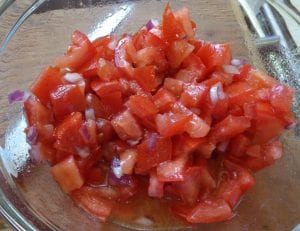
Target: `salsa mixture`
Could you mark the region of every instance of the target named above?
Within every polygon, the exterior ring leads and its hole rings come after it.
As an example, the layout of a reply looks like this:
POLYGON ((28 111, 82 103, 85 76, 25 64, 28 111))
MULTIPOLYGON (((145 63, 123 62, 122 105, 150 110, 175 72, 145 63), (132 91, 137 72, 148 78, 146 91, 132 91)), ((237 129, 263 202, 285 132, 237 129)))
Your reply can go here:
POLYGON ((160 25, 156 20, 151 20, 133 35, 125 34, 119 39, 112 35, 105 36, 92 41, 80 31, 73 31, 71 42, 64 56, 59 58, 41 73, 31 87, 31 96, 23 103, 28 123, 26 130, 27 142, 31 145, 30 152, 31 159, 36 162, 47 161, 51 164, 51 173, 61 188, 66 193, 82 208, 103 222, 107 220, 120 202, 129 202, 143 191, 150 197, 169 201, 169 209, 175 215, 190 223, 208 223, 228 220, 234 216, 234 209, 243 194, 255 185, 253 173, 270 165, 282 156, 282 145, 278 137, 286 128, 295 125, 295 117, 290 110, 295 91, 242 60, 233 59, 229 43, 217 44, 201 40, 195 38, 196 24, 190 18, 188 8, 183 8, 173 13, 167 3, 160 25))

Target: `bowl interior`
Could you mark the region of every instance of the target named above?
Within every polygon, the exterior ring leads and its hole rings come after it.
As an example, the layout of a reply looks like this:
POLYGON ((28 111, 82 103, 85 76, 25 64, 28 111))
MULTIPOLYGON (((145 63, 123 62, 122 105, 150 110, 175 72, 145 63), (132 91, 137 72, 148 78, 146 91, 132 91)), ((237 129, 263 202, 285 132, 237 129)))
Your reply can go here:
MULTIPOLYGON (((17 89, 26 90, 42 69, 52 63, 55 58, 62 54, 67 46, 72 31, 78 29, 88 34, 91 39, 111 33, 119 35, 123 33, 132 33, 151 18, 160 20, 166 1, 148 0, 135 0, 131 1, 101 1, 97 3, 85 3, 81 6, 79 1, 66 1, 70 4, 63 4, 59 5, 59 1, 47 1, 25 20, 19 29, 14 33, 5 50, 0 57, 0 106, 0 119, 1 155, 1 186, 5 202, 1 202, 2 207, 7 206, 8 216, 17 229, 91 230, 121 230, 120 226, 141 229, 145 228, 135 222, 136 217, 127 217, 125 212, 107 224, 102 224, 92 217, 78 208, 68 196, 62 192, 49 173, 49 167, 46 163, 38 166, 33 165, 29 160, 28 149, 23 131, 26 125, 21 103, 9 107, 6 101, 6 95, 10 92, 17 89), (19 218, 24 218, 27 224, 22 224, 19 218), (124 222, 125 217, 130 222, 124 222)), ((283 157, 273 166, 257 174, 257 184, 242 200, 236 211, 236 216, 230 221, 217 224, 196 226, 198 230, 290 230, 298 224, 300 219, 300 203, 299 199, 300 191, 300 158, 298 154, 300 150, 299 133, 297 128, 287 131, 282 138, 285 148, 283 157)), ((209 1, 184 0, 180 1, 171 1, 171 5, 175 10, 184 5, 190 9, 192 18, 198 25, 197 38, 219 42, 230 42, 235 57, 244 58, 261 67, 261 60, 249 35, 247 34, 236 3, 220 0, 209 1)), ((142 209, 138 210, 136 216, 143 214, 152 217, 156 222, 151 228, 166 230, 166 228, 183 230, 184 224, 173 217, 167 210, 157 214, 158 209, 152 209, 158 206, 156 200, 146 200, 142 209)), ((300 75, 291 71, 289 77, 284 79, 287 83, 296 87, 298 98, 300 75)), ((300 109, 296 104, 295 110, 300 109)))

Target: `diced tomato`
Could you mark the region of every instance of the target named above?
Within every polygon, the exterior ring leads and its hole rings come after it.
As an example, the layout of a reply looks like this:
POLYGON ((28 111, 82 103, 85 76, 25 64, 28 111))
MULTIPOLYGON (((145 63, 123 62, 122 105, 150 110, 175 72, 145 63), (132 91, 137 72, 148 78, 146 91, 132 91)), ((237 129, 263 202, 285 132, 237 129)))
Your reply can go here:
POLYGON ((182 81, 170 78, 165 78, 164 84, 164 88, 168 90, 174 94, 176 96, 180 96, 183 91, 183 87, 184 83, 182 81))
POLYGON ((215 150, 216 146, 214 143, 209 142, 205 142, 201 144, 197 147, 197 153, 202 157, 207 159, 211 157, 213 151, 215 150))
POLYGON ((51 168, 51 171, 55 179, 66 193, 70 193, 72 191, 81 187, 84 183, 84 179, 83 179, 77 166, 73 156, 69 156, 69 157, 55 165, 51 168))
POLYGON ((76 147, 80 146, 79 147, 84 145, 84 142, 80 133, 79 132, 80 127, 81 127, 83 122, 82 118, 82 114, 78 112, 75 112, 68 116, 56 127, 54 132, 54 136, 56 139, 55 146, 58 150, 65 151, 71 153, 77 152, 76 151, 76 147))
POLYGON ((121 87, 119 81, 103 82, 98 81, 94 81, 91 83, 91 87, 101 99, 104 104, 108 107, 110 111, 114 112, 118 112, 121 109, 123 100, 122 99, 121 87))
POLYGON ((141 87, 144 90, 148 92, 152 92, 157 85, 157 82, 155 74, 155 70, 154 66, 146 66, 144 67, 135 68, 133 73, 133 79, 137 81, 137 82, 141 87))
POLYGON ((97 74, 101 80, 105 81, 109 81, 117 79, 121 76, 120 75, 119 71, 112 62, 110 62, 102 58, 101 57, 98 61, 97 66, 97 74))
POLYGON ((73 112, 81 112, 85 110, 86 106, 86 102, 84 94, 81 89, 80 86, 73 84, 66 84, 68 85, 63 85, 58 87, 55 91, 52 92, 50 96, 51 98, 51 103, 53 107, 53 111, 56 118, 59 120, 63 119, 65 116, 73 112))
POLYGON ((172 106, 176 101, 176 99, 174 95, 169 91, 165 89, 161 88, 162 89, 159 89, 157 93, 153 96, 153 101, 156 107, 162 112, 169 111, 172 107, 172 106))
POLYGON ((110 121, 105 119, 98 118, 96 121, 98 136, 98 142, 102 143, 107 142, 115 135, 114 130, 110 121))
POLYGON ((243 132, 248 128, 251 126, 250 121, 246 117, 240 116, 234 116, 230 115, 215 125, 211 130, 209 134, 210 139, 216 142, 227 140, 243 132))
POLYGON ((77 30, 73 32, 72 37, 71 45, 69 47, 65 55, 55 61, 56 66, 60 67, 61 68, 68 68, 72 70, 76 70, 79 68, 94 56, 96 52, 96 50, 94 46, 89 40, 86 35, 77 30))
POLYGON ((136 53, 136 50, 133 44, 132 37, 131 39, 128 35, 120 40, 119 41, 117 46, 115 49, 115 63, 117 67, 124 68, 128 68, 132 67, 132 63, 134 62, 136 53))
POLYGON ((195 29, 194 29, 189 15, 189 11, 186 7, 182 7, 182 8, 175 12, 175 18, 178 20, 186 34, 188 38, 193 38, 195 33, 195 29))
POLYGON ((138 67, 142 67, 154 64, 154 62, 156 58, 159 54, 159 52, 158 48, 152 47, 145 47, 145 48, 138 50, 136 54, 136 66, 138 67))
POLYGON ((170 138, 168 138, 162 137, 155 133, 150 133, 137 147, 138 154, 137 159, 136 165, 135 172, 141 172, 141 173, 145 172, 163 162, 171 159, 172 153, 172 142, 170 138))
POLYGON ((98 185, 102 185, 100 184, 104 183, 104 177, 105 179, 104 173, 102 169, 98 167, 93 167, 89 169, 87 174, 85 176, 85 182, 89 185, 97 186, 98 185))
POLYGON ((194 48, 195 47, 187 42, 188 41, 183 40, 180 40, 172 42, 168 51, 167 55, 171 68, 177 69, 180 65, 184 60, 186 58, 193 52, 194 48))
POLYGON ((159 112, 155 105, 151 100, 149 97, 137 95, 132 95, 126 103, 131 112, 137 116, 142 119, 152 117, 159 112))
POLYGON ((184 130, 193 138, 200 138, 205 136, 209 133, 210 129, 210 126, 203 120, 198 116, 195 114, 193 114, 192 118, 185 126, 184 130))
POLYGON ((91 78, 97 76, 97 70, 99 59, 101 58, 102 54, 100 53, 96 53, 93 58, 88 61, 82 66, 81 67, 78 72, 82 74, 84 78, 91 78))
POLYGON ((183 28, 179 21, 177 20, 176 19, 170 7, 169 2, 166 6, 166 7, 163 14, 162 25, 162 30, 164 38, 169 42, 183 38, 185 35, 184 29, 183 28))
POLYGON ((202 61, 209 70, 217 66, 221 66, 227 64, 229 64, 232 58, 229 44, 218 44, 206 43, 198 50, 197 54, 201 59, 202 61))
POLYGON ((158 131, 161 135, 165 137, 181 134, 185 131, 185 127, 188 122, 192 119, 192 115, 182 114, 169 112, 167 113, 161 114, 157 114, 155 121, 156 121, 156 126, 158 131))
POLYGON ((224 200, 220 199, 217 200, 213 199, 207 199, 209 200, 202 201, 192 209, 178 208, 173 209, 174 212, 180 216, 185 218, 188 222, 193 223, 209 223, 218 222, 230 219, 233 215, 233 214, 230 207, 224 200))
POLYGON ((91 93, 88 93, 86 96, 86 100, 88 107, 94 111, 96 119, 97 118, 108 118, 110 115, 110 110, 107 106, 103 104, 99 98, 95 95, 91 93))
POLYGON ((225 89, 225 91, 229 98, 229 104, 232 105, 242 105, 245 103, 249 103, 255 100, 253 96, 253 94, 256 89, 246 82, 237 82, 232 84, 225 89))
POLYGON ((180 100, 185 106, 190 107, 199 107, 200 105, 205 99, 208 93, 208 88, 207 88, 201 84, 195 85, 197 84, 189 84, 184 87, 184 90, 182 94, 181 95, 180 100))
POLYGON ((273 86, 271 90, 270 102, 271 104, 276 110, 286 112, 290 111, 291 108, 294 95, 294 91, 291 89, 283 85, 276 85, 278 86, 273 86))
POLYGON ((267 112, 263 111, 259 111, 257 108, 256 113, 256 117, 254 123, 255 131, 254 135, 253 142, 258 143, 264 143, 270 140, 271 139, 276 137, 281 134, 284 130, 284 123, 279 119, 275 116, 270 114, 267 112))
POLYGON ((227 202, 231 208, 234 208, 238 203, 241 198, 242 194, 242 192, 239 183, 235 180, 228 180, 226 181, 221 181, 218 186, 216 193, 218 198, 220 198, 227 202))
POLYGON ((38 78, 33 84, 31 88, 32 93, 37 96, 40 101, 45 105, 47 105, 50 101, 50 93, 55 90, 58 86, 64 84, 65 82, 59 68, 55 67, 49 67, 41 73, 38 78))
POLYGON ((90 213, 99 219, 100 221, 105 222, 108 218, 111 213, 114 203, 110 200, 104 197, 100 190, 96 188, 88 187, 85 186, 81 188, 72 192, 71 197, 77 202, 80 207, 89 213, 90 213))
POLYGON ((250 139, 245 136, 246 135, 240 134, 232 139, 229 146, 229 154, 234 156, 239 157, 245 155, 246 150, 247 148, 251 143, 250 139))
POLYGON ((24 109, 26 114, 27 120, 29 125, 32 126, 44 125, 49 124, 53 122, 53 116, 50 110, 41 103, 38 101, 33 97, 29 97, 24 103, 24 109))
POLYGON ((190 154, 197 149, 198 146, 205 142, 205 139, 203 138, 192 138, 188 135, 187 134, 184 134, 176 136, 172 139, 173 141, 173 156, 177 157, 180 156, 185 155, 183 156, 190 154))
POLYGON ((207 159, 202 158, 198 158, 195 162, 196 167, 199 167, 199 170, 196 170, 200 172, 199 175, 200 180, 200 184, 203 186, 206 191, 212 191, 215 187, 216 189, 216 182, 211 173, 210 170, 207 159))
POLYGON ((137 140, 141 138, 143 133, 139 125, 136 120, 131 113, 127 110, 114 117, 111 121, 111 123, 115 131, 122 140, 137 140))
POLYGON ((120 154, 120 164, 123 174, 132 174, 134 166, 136 162, 137 156, 137 151, 134 149, 129 149, 121 153, 120 154))
POLYGON ((273 78, 262 72, 257 70, 253 70, 253 68, 249 73, 246 80, 249 84, 255 88, 261 88, 268 87, 268 88, 273 86, 276 85, 277 85, 277 81, 273 78))
POLYGON ((157 166, 157 176, 159 181, 163 182, 167 182, 180 181, 184 180, 184 178, 183 174, 186 166, 187 160, 187 156, 180 156, 176 159, 172 160, 168 160, 161 163, 157 166))
POLYGON ((149 182, 148 193, 149 196, 152 197, 162 198, 164 194, 164 182, 159 181, 159 179, 155 171, 152 171, 150 174, 149 182))

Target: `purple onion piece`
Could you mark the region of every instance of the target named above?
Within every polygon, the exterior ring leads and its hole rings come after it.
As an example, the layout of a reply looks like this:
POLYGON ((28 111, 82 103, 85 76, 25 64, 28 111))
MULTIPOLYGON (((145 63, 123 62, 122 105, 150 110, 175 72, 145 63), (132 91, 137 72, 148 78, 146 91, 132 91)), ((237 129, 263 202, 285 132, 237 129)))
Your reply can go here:
POLYGON ((157 135, 156 133, 152 133, 149 137, 148 139, 148 143, 147 147, 148 145, 148 150, 150 151, 154 151, 156 147, 157 139, 157 135))
POLYGON ((153 19, 151 19, 147 22, 146 26, 147 30, 150 30, 158 25, 158 21, 153 19))
POLYGON ((32 126, 30 126, 27 131, 26 134, 26 142, 31 145, 35 145, 37 143, 38 133, 38 129, 37 131, 36 127, 32 126))
POLYGON ((16 90, 8 94, 8 100, 9 104, 10 104, 20 101, 24 101, 25 99, 25 92, 20 90, 16 90))
POLYGON ((86 143, 88 143, 90 139, 90 135, 88 130, 85 124, 84 124, 79 128, 79 132, 81 136, 86 143))
POLYGON ((75 147, 76 151, 76 152, 80 157, 84 159, 88 157, 90 155, 90 151, 88 147, 75 147))
POLYGON ((37 164, 41 163, 42 159, 39 145, 32 145, 30 149, 29 150, 29 155, 32 162, 32 163, 37 164))
POLYGON ((125 175, 125 174, 120 177, 121 178, 116 177, 116 176, 112 170, 110 172, 109 170, 108 177, 108 183, 113 186, 130 186, 134 184, 134 180, 132 176, 130 175, 125 175))

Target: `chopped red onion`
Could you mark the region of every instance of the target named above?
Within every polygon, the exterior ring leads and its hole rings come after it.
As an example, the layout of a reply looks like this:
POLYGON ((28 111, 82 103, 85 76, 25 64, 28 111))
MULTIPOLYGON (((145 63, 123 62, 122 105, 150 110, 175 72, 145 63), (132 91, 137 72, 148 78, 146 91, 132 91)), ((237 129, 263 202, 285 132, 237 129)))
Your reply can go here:
POLYGON ((235 66, 231 65, 223 65, 223 69, 226 73, 231 74, 240 74, 240 73, 239 69, 235 66))
POLYGON ((108 181, 110 185, 115 186, 132 186, 134 184, 134 180, 132 176, 130 175, 125 175, 125 174, 118 178, 113 171, 112 169, 110 172, 109 170, 108 177, 108 181))
POLYGON ((134 146, 138 144, 139 143, 141 139, 136 139, 138 140, 127 140, 127 142, 130 146, 134 146))
POLYGON ((38 129, 37 131, 36 127, 32 126, 30 126, 27 131, 26 134, 26 142, 31 145, 35 145, 37 143, 38 133, 38 129))
POLYGON ((115 39, 114 39, 108 44, 108 48, 112 50, 114 50, 116 48, 117 44, 117 40, 115 39))
POLYGON ((66 73, 64 76, 64 78, 67 82, 72 83, 76 83, 83 79, 82 75, 78 73, 66 73))
POLYGON ((220 100, 224 99, 225 97, 225 93, 224 93, 222 84, 219 82, 217 83, 210 88, 210 98, 212 103, 215 104, 220 100))
POLYGON ((95 114, 94 109, 90 108, 87 108, 85 111, 85 116, 86 120, 95 120, 95 114))
POLYGON ((229 144, 229 141, 224 141, 220 143, 219 143, 217 147, 217 150, 221 152, 225 152, 229 144))
POLYGON ((245 64, 248 62, 244 59, 232 59, 231 61, 231 65, 238 66, 240 66, 245 64))
POLYGON ((113 157, 112 163, 111 166, 113 174, 119 179, 123 176, 122 167, 121 169, 120 161, 117 157, 113 157))
POLYGON ((287 126, 287 129, 294 129, 296 127, 297 123, 295 122, 292 123, 287 126))
POLYGON ((80 157, 84 159, 88 157, 90 155, 90 151, 88 147, 75 147, 77 153, 80 157))
POLYGON ((136 218, 135 223, 145 226, 150 226, 154 224, 153 220, 147 217, 143 216, 142 217, 136 218))
POLYGON ((40 149, 39 145, 31 145, 30 149, 29 150, 29 154, 31 161, 35 164, 39 164, 42 160, 40 149))
POLYGON ((148 150, 150 151, 154 151, 154 150, 156 147, 157 139, 157 135, 156 133, 152 133, 149 138, 148 145, 148 150))
POLYGON ((159 29, 155 27, 156 28, 152 28, 150 31, 151 33, 160 38, 162 38, 162 31, 159 29))
POLYGON ((158 21, 154 19, 151 19, 147 22, 146 27, 149 31, 150 30, 155 27, 159 25, 159 22, 158 21))
POLYGON ((90 135, 86 125, 84 124, 79 128, 79 132, 85 143, 89 143, 90 137, 90 135))
POLYGON ((29 94, 24 92, 25 91, 18 90, 16 90, 8 94, 8 100, 9 104, 12 104, 16 102, 25 101, 29 96, 29 94))

